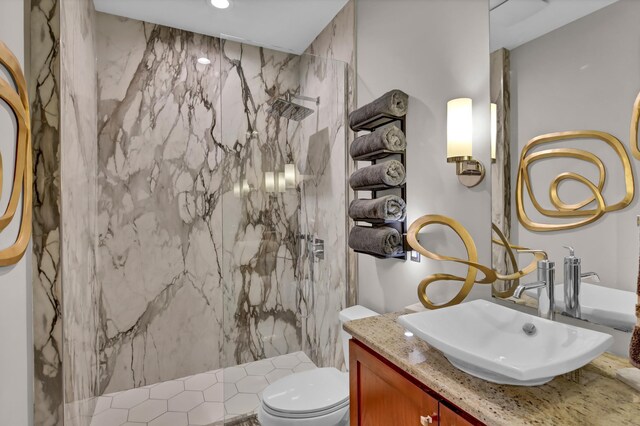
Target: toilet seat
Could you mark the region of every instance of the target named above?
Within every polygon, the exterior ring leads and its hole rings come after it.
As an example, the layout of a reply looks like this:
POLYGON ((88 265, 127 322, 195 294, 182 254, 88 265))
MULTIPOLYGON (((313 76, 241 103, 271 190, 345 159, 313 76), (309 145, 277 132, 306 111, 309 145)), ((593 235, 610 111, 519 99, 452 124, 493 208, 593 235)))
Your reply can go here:
MULTIPOLYGON (((318 368, 284 377, 270 385, 262 392, 262 403, 258 409, 258 420, 262 426, 348 426, 350 421, 349 392, 349 374, 333 368, 318 368)), ((377 313, 358 305, 341 310, 339 318, 341 324, 349 321, 377 315, 377 313)), ((340 332, 340 339, 343 345, 345 363, 348 369, 348 343, 351 337, 343 328, 340 332)))
POLYGON ((265 405, 263 404, 259 407, 257 416, 259 423, 263 426, 349 426, 349 407, 348 405, 339 410, 322 416, 305 418, 290 418, 272 415, 265 411, 265 405))
POLYGON ((307 412, 301 412, 297 413, 285 412, 274 410, 265 404, 263 408, 265 412, 273 416, 291 419, 304 419, 315 418, 333 413, 344 408, 349 406, 349 401, 348 399, 342 403, 338 406, 331 407, 324 410, 313 411, 307 412))
POLYGON ((320 417, 348 408, 349 402, 349 383, 348 374, 333 368, 319 368, 295 374, 282 378, 270 385, 264 390, 262 409, 271 416, 289 419, 308 419, 320 417))

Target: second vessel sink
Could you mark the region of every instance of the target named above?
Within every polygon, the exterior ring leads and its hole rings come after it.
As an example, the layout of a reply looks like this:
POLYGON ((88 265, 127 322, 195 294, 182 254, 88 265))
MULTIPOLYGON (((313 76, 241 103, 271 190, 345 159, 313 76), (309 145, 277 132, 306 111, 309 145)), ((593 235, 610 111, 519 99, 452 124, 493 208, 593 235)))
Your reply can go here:
MULTIPOLYGON (((621 330, 626 331, 631 331, 636 323, 636 318, 635 307, 637 298, 635 293, 631 292, 607 287, 602 285, 598 285, 582 282, 580 289, 580 300, 582 319, 621 330)), ((554 291, 556 308, 561 313, 564 309, 564 301, 563 284, 557 284, 554 291)), ((526 290, 524 293, 535 299, 538 297, 537 290, 526 290)))
POLYGON ((604 352, 614 342, 611 335, 551 321, 517 311, 483 300, 476 300, 450 307, 400 316, 397 321, 406 328, 435 348, 441 351, 455 367, 472 375, 495 383, 528 386, 542 385, 557 376, 582 367, 604 352))

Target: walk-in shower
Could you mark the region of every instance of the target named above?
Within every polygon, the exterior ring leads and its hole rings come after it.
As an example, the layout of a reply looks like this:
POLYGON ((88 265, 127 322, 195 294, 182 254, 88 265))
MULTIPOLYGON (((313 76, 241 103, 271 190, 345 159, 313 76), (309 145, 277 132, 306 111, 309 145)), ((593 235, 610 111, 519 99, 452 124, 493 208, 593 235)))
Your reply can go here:
POLYGON ((100 287, 99 350, 100 367, 98 387, 100 394, 93 419, 95 425, 109 425, 108 419, 146 423, 161 416, 186 418, 190 424, 208 424, 250 415, 259 407, 262 389, 281 377, 311 368, 343 365, 338 313, 346 306, 348 279, 346 232, 347 64, 315 56, 285 53, 119 17, 97 13, 98 97, 98 230, 97 275, 100 287), (210 64, 197 63, 204 56, 210 64))

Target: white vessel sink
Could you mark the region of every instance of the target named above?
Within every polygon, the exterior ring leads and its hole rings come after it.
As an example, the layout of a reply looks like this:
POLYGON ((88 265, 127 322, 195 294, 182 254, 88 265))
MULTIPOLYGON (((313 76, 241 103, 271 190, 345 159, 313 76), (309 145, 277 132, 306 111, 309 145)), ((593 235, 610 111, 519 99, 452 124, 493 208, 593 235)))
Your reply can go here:
POLYGON ((398 322, 433 347, 441 351, 454 366, 467 373, 494 383, 527 386, 542 385, 557 376, 582 367, 604 352, 614 342, 611 335, 547 320, 498 305, 485 300, 477 300, 450 307, 400 316, 398 322), (522 329, 527 324, 536 326, 534 334, 529 335, 522 329))
MULTIPOLYGON (((610 288, 602 285, 597 285, 581 282, 580 295, 581 315, 582 319, 621 330, 626 331, 631 331, 636 323, 635 307, 637 298, 636 294, 628 291, 610 288)), ((564 300, 563 285, 559 284, 555 286, 555 293, 556 311, 561 312, 565 309, 564 300)), ((537 290, 526 290, 525 294, 537 299, 538 295, 537 290)))

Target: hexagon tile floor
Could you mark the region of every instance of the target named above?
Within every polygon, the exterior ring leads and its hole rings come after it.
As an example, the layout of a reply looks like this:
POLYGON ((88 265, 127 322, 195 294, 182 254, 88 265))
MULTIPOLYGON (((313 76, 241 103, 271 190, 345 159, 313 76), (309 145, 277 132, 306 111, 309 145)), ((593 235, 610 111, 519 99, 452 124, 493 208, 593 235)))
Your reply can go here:
POLYGON ((102 396, 98 398, 90 426, 183 426, 220 424, 221 420, 228 421, 254 413, 259 406, 263 389, 275 380, 293 373, 317 368, 303 352, 294 353, 233 367, 213 371, 102 396))

